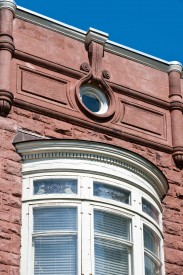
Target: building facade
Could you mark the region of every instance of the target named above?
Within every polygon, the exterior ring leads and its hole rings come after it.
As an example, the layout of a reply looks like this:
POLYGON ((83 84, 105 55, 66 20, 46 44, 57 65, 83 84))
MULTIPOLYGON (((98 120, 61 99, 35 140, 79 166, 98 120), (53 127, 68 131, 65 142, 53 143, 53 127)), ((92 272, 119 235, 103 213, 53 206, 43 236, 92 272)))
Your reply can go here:
POLYGON ((136 51, 110 41, 107 34, 91 28, 85 32, 16 6, 13 1, 1 0, 0 5, 0 241, 0 274, 5 275, 80 275, 102 274, 133 275, 179 275, 183 274, 183 212, 182 208, 183 188, 182 168, 183 164, 183 108, 182 95, 183 91, 182 66, 179 62, 167 62, 136 51))

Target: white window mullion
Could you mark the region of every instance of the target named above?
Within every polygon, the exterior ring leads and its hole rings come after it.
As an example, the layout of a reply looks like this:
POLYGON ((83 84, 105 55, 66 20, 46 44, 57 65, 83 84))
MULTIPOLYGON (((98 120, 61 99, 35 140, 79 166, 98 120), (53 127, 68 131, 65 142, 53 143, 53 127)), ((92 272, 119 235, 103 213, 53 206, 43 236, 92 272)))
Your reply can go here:
POLYGON ((30 257, 32 250, 32 244, 31 233, 33 232, 30 232, 32 227, 31 226, 30 218, 32 218, 29 212, 29 208, 28 204, 24 204, 22 208, 22 218, 23 216, 21 232, 22 237, 21 242, 21 274, 25 274, 30 275, 28 274, 33 274, 31 270, 30 271, 32 262, 30 258, 30 257), (25 243, 27 244, 27 238, 29 241, 28 240, 29 245, 22 245, 25 243))
POLYGON ((82 232, 82 208, 80 204, 79 204, 77 208, 78 212, 77 213, 77 227, 78 229, 77 244, 78 249, 77 254, 77 264, 78 266, 77 273, 78 271, 77 275, 80 275, 82 272, 82 262, 81 264, 82 258, 82 234, 81 236, 82 232))
MULTIPOLYGON (((25 204, 24 207, 26 208, 23 210, 27 213, 25 213, 27 222, 28 222, 29 226, 27 234, 28 234, 28 244, 30 245, 27 245, 28 254, 27 263, 27 274, 30 275, 34 274, 34 265, 32 264, 34 261, 34 246, 32 241, 33 225, 33 212, 32 205, 25 204), (30 254, 30 258, 29 256, 30 254)), ((25 234, 24 228, 22 227, 23 232, 24 230, 23 234, 25 234)))
POLYGON ((133 245, 134 243, 133 250, 133 273, 131 273, 135 275, 144 274, 143 256, 143 226, 142 224, 139 216, 135 216, 133 220, 132 232, 133 236, 133 245))
POLYGON ((81 198, 83 199, 87 199, 91 198, 92 181, 90 177, 84 176, 83 176, 81 180, 80 191, 81 189, 80 193, 81 191, 81 198))
POLYGON ((132 264, 133 260, 132 255, 133 247, 129 247, 128 250, 128 255, 129 269, 128 268, 129 275, 132 275, 133 273, 132 268, 132 264))
POLYGON ((22 201, 29 200, 31 195, 31 186, 32 188, 31 179, 29 178, 24 178, 23 183, 22 197, 22 201))
POLYGON ((81 240, 82 238, 81 245, 81 254, 82 252, 81 259, 81 274, 87 275, 92 274, 92 266, 91 247, 91 208, 89 202, 82 202, 81 211, 81 221, 82 219, 81 226, 81 240))
MULTIPOLYGON (((160 250, 161 262, 164 263, 164 248, 163 239, 161 239, 160 242, 160 250)), ((161 269, 162 275, 165 275, 165 267, 162 263, 161 269)))

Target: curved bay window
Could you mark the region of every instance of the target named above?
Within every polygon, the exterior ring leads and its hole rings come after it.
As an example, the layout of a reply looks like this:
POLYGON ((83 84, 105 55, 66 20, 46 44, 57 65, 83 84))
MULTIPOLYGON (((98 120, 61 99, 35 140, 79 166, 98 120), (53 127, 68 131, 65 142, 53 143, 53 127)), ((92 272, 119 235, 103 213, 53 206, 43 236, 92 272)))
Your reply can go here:
POLYGON ((157 168, 147 161, 133 153, 114 147, 97 143, 77 141, 52 141, 25 142, 16 145, 18 152, 22 155, 23 163, 23 191, 22 254, 21 275, 82 275, 104 275, 148 275, 164 275, 162 230, 161 217, 161 199, 167 192, 166 180, 157 168))

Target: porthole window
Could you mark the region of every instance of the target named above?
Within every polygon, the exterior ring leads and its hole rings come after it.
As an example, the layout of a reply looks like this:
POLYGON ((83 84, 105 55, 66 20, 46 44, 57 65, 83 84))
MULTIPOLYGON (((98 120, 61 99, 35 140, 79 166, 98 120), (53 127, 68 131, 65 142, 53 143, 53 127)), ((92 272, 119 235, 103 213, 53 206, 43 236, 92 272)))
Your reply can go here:
POLYGON ((81 101, 86 108, 91 112, 97 114, 103 114, 107 112, 109 103, 108 104, 108 100, 105 94, 100 90, 94 87, 89 85, 84 85, 86 86, 82 86, 80 90, 80 97, 81 101))

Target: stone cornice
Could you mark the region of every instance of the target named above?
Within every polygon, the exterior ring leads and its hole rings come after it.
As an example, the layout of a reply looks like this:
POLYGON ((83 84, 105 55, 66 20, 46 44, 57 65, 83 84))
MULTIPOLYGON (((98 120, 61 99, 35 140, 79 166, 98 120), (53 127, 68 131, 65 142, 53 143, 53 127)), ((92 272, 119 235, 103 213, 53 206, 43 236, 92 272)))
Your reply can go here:
MULTIPOLYGON (((19 6, 18 5, 16 12, 16 17, 21 19, 32 23, 52 30, 61 33, 74 39, 76 39, 85 43, 87 34, 86 32, 68 25, 53 19, 47 17, 29 10, 23 8, 19 6)), ((117 55, 122 56, 131 60, 162 71, 168 72, 169 68, 169 62, 155 57, 122 45, 109 40, 108 39, 105 43, 105 51, 107 51, 117 55)), ((97 31, 102 34, 103 32, 97 31)))
POLYGON ((107 145, 100 143, 80 141, 70 140, 43 140, 39 141, 27 142, 18 143, 15 145, 18 153, 21 155, 23 161, 26 162, 48 159, 83 159, 88 161, 92 161, 104 163, 121 167, 135 174, 144 179, 152 185, 158 194, 161 199, 167 194, 168 186, 166 180, 162 173, 152 164, 148 161, 141 157, 129 151, 112 146, 107 145))

